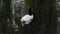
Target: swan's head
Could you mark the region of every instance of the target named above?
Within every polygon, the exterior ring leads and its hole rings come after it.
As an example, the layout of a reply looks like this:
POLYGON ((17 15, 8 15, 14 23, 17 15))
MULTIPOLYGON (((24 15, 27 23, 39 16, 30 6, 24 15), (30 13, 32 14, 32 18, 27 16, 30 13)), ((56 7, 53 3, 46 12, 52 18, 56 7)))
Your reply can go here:
POLYGON ((29 11, 28 14, 30 15, 34 14, 32 12, 32 8, 29 8, 28 11, 29 11))

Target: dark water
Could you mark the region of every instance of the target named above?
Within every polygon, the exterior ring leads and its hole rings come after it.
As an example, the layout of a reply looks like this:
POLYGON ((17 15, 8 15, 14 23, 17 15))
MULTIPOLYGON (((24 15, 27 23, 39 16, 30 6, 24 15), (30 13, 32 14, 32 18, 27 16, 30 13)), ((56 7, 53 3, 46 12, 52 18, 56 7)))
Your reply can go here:
POLYGON ((60 17, 58 17, 58 26, 57 30, 58 34, 60 34, 60 17))

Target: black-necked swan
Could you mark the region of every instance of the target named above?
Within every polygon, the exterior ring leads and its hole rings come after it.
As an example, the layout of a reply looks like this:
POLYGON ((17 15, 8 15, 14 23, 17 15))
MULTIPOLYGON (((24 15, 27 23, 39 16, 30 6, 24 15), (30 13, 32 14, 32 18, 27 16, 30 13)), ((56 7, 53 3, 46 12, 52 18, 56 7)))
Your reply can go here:
POLYGON ((33 18, 32 9, 30 7, 28 10, 28 14, 24 15, 21 19, 21 25, 24 26, 26 24, 28 24, 32 22, 33 18))

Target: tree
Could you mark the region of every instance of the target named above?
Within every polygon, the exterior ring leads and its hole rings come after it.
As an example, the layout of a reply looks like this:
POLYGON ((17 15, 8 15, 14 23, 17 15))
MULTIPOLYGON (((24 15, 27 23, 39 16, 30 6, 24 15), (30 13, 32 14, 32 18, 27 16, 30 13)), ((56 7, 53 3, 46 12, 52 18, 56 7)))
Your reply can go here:
POLYGON ((1 22, 1 32, 4 34, 8 34, 8 28, 7 30, 8 27, 7 18, 10 18, 10 12, 11 14, 10 7, 10 0, 2 0, 3 2, 1 15, 1 20, 0 18, 1 22))

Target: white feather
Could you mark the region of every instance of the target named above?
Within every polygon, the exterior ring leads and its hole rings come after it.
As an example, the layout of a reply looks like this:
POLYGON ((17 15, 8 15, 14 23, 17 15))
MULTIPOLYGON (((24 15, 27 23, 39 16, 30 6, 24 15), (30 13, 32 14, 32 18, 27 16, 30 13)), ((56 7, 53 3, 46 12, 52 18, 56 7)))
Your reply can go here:
POLYGON ((26 15, 22 17, 21 20, 21 22, 23 27, 24 25, 25 24, 29 24, 33 19, 33 15, 26 15), (26 22, 24 23, 22 23, 22 22, 26 22))

